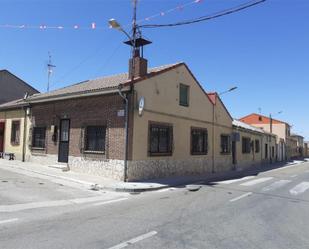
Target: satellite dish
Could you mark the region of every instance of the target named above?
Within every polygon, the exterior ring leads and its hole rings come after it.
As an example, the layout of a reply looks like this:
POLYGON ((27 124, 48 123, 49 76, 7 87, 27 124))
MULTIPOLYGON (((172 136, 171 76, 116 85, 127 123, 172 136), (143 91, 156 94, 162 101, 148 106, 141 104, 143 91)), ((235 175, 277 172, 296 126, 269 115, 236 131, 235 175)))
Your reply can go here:
POLYGON ((144 108, 145 102, 145 98, 142 96, 139 100, 138 112, 139 116, 143 116, 142 115, 144 108))

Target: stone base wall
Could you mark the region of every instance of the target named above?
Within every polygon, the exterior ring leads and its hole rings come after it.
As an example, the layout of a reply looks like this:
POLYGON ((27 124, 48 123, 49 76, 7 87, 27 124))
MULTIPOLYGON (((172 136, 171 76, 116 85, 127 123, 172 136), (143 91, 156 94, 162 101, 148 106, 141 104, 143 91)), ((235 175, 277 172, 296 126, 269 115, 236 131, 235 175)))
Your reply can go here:
POLYGON ((96 160, 86 159, 79 157, 69 157, 69 164, 70 170, 77 172, 84 173, 92 175, 100 176, 117 180, 121 180, 121 182, 124 178, 124 161, 122 160, 110 160, 112 159, 104 160, 96 160))
MULTIPOLYGON (((79 157, 69 156, 69 161, 68 165, 70 169, 75 172, 83 173, 91 175, 100 176, 117 180, 123 180, 124 176, 124 160, 100 160, 86 159, 79 157)), ((33 162, 44 165, 54 165, 58 164, 58 155, 42 154, 32 154, 27 161, 33 162)))
POLYGON ((209 159, 198 158, 200 159, 175 160, 171 160, 167 159, 134 161, 128 161, 128 180, 130 181, 146 179, 165 178, 165 177, 182 176, 195 175, 202 174, 211 173, 212 169, 212 165, 209 159))
POLYGON ((32 154, 28 157, 27 161, 28 161, 44 165, 50 165, 57 164, 58 162, 58 155, 45 154, 41 153, 36 153, 38 154, 32 154))

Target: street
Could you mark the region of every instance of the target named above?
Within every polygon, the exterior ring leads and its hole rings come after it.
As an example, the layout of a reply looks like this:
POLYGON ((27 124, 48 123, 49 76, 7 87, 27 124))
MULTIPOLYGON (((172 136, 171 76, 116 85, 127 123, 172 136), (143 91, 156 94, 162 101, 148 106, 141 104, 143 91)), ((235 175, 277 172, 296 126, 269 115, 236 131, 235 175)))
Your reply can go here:
POLYGON ((10 249, 27 248, 32 249, 41 248, 92 248, 112 249, 127 248, 189 248, 240 249, 259 248, 282 249, 300 249, 309 248, 309 163, 288 166, 237 179, 209 183, 199 183, 202 187, 197 191, 189 191, 184 187, 172 188, 132 195, 125 193, 121 193, 101 191, 90 191, 72 188, 48 181, 24 176, 9 172, 1 171, 0 192, 0 248, 10 249))

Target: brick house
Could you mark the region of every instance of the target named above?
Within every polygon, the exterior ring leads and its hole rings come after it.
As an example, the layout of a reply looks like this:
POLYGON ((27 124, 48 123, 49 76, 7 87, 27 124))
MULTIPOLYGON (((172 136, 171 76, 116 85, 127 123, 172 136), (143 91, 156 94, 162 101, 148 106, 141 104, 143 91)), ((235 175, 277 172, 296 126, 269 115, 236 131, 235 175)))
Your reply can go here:
POLYGON ((49 165, 66 165, 72 170, 122 180, 135 180, 188 175, 209 174, 254 166, 265 162, 275 157, 275 152, 267 149, 274 147, 275 137, 259 129, 250 127, 235 122, 217 93, 206 93, 185 63, 179 63, 148 69, 145 58, 135 57, 135 71, 127 73, 86 81, 46 93, 36 94, 29 97, 21 103, 27 108, 25 120, 25 137, 23 141, 27 160, 49 165), (235 138, 235 133, 239 133, 239 140, 235 138), (258 139, 260 148, 256 150, 258 139), (130 80, 133 73, 134 79, 130 80))

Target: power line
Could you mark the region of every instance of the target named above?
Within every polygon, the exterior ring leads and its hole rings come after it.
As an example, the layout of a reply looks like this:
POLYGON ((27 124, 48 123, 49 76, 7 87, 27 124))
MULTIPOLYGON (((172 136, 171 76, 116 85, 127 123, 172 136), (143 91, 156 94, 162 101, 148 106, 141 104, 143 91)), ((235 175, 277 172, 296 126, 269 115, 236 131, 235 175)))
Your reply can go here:
POLYGON ((239 5, 235 7, 220 11, 210 15, 203 16, 193 19, 175 23, 163 24, 149 24, 141 25, 138 27, 143 28, 153 28, 168 27, 172 27, 186 25, 205 21, 213 19, 227 15, 238 12, 243 10, 254 6, 266 1, 267 0, 260 0, 256 1, 252 1, 239 5))

